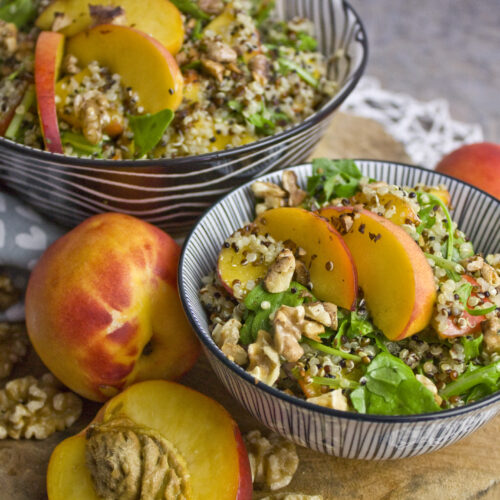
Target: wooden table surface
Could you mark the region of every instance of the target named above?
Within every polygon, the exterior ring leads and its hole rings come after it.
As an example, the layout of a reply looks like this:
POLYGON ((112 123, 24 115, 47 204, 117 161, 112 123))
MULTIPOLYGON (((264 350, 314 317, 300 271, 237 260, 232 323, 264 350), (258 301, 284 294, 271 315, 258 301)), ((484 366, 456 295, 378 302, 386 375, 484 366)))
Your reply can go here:
MULTIPOLYGON (((500 420, 498 416, 472 435, 448 448, 424 456, 395 461, 375 462, 341 459, 328 456, 299 447, 300 466, 292 482, 284 491, 323 495, 324 500, 344 499, 355 500, 404 500, 408 499, 433 500, 500 499, 500 453, 499 449, 500 420)), ((98 404, 85 402, 83 416, 66 432, 57 433, 44 442, 0 440, 0 500, 36 500, 45 498, 45 474, 48 460, 53 449, 62 439, 79 431, 90 421, 97 411, 98 404)), ((392 160, 407 160, 402 148, 375 123, 363 119, 337 114, 326 139, 321 143, 314 156, 347 157, 368 157, 392 160)), ((224 405, 237 421, 243 432, 262 427, 227 393, 210 368, 203 356, 182 382, 212 397, 224 405)), ((27 361, 16 369, 16 376, 32 373, 38 376, 45 370, 32 351, 27 361)), ((260 493, 256 491, 255 498, 260 498, 260 493)))

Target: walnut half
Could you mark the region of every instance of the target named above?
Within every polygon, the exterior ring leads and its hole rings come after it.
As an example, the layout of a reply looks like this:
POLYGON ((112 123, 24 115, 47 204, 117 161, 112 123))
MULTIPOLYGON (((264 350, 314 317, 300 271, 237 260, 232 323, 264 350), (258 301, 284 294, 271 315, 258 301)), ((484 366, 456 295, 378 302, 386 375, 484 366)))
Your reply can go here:
POLYGON ((0 379, 8 377, 11 373, 14 365, 22 359, 26 354, 29 343, 25 328, 24 323, 0 323, 0 379))
POLYGON ((61 392, 62 387, 51 374, 45 374, 39 380, 31 376, 15 379, 8 382, 3 390, 0 390, 0 440, 9 437, 15 439, 26 438, 45 439, 57 431, 64 430, 73 424, 80 416, 82 409, 82 403, 80 398, 71 392, 61 392))

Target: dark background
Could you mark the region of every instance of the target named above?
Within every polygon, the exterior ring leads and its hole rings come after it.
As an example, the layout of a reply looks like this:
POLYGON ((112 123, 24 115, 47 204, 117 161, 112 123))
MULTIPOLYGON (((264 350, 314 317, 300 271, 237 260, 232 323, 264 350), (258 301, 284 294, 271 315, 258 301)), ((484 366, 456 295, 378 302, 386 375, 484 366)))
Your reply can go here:
POLYGON ((449 101, 452 118, 457 120, 481 125, 486 140, 500 143, 500 0, 349 0, 364 22, 368 35, 370 50, 367 75, 378 77, 384 88, 409 94, 421 100, 445 98, 449 101))

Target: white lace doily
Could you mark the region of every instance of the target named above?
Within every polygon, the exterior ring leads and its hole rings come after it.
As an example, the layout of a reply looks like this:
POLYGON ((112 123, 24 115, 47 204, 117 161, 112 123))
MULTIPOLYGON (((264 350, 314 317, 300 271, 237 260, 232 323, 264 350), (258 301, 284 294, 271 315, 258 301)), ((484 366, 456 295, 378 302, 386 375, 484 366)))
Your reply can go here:
POLYGON ((477 124, 468 124, 456 121, 450 116, 449 103, 444 99, 437 99, 426 102, 419 101, 408 95, 394 92, 381 88, 380 82, 372 77, 364 77, 343 105, 341 110, 355 115, 370 118, 382 124, 388 133, 404 145, 406 151, 413 163, 432 169, 444 155, 464 144, 483 141, 483 134, 481 126, 477 124))

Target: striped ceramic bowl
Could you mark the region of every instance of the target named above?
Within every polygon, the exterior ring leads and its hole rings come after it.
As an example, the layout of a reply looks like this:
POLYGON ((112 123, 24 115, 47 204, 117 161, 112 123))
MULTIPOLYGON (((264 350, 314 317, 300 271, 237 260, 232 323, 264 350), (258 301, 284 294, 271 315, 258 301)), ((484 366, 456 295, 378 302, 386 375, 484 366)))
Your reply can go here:
POLYGON ((329 59, 329 76, 340 83, 339 91, 313 115, 303 122, 281 133, 244 146, 215 153, 176 159, 133 161, 116 161, 73 158, 25 147, 0 137, 0 180, 41 213, 62 224, 71 226, 96 213, 107 211, 123 212, 142 218, 172 233, 179 233, 188 229, 199 216, 223 194, 256 176, 278 168, 305 160, 328 126, 332 113, 354 88, 364 69, 367 57, 367 43, 365 31, 357 14, 345 0, 276 0, 276 11, 279 19, 290 19, 297 15, 312 19, 317 29, 319 48, 329 59))
MULTIPOLYGON (((463 407, 436 413, 405 416, 383 416, 358 414, 325 408, 301 400, 257 381, 243 369, 225 357, 213 341, 208 329, 207 317, 198 297, 202 278, 215 268, 218 253, 225 238, 252 219, 254 200, 249 187, 251 183, 247 183, 224 198, 205 214, 194 228, 185 242, 179 268, 179 287, 184 309, 200 340, 213 369, 228 391, 256 418, 272 430, 303 446, 340 457, 364 459, 392 459, 413 456, 433 451, 453 443, 476 430, 500 411, 500 392, 463 407)), ((389 183, 412 186, 420 182, 428 184, 445 184, 451 193, 454 219, 475 244, 476 250, 489 253, 500 250, 500 202, 489 195, 462 182, 426 169, 399 164, 365 160, 356 162, 364 174, 389 183)), ((311 171, 310 164, 293 168, 303 187, 311 171)), ((262 180, 279 183, 282 175, 278 172, 263 176, 262 180)))

